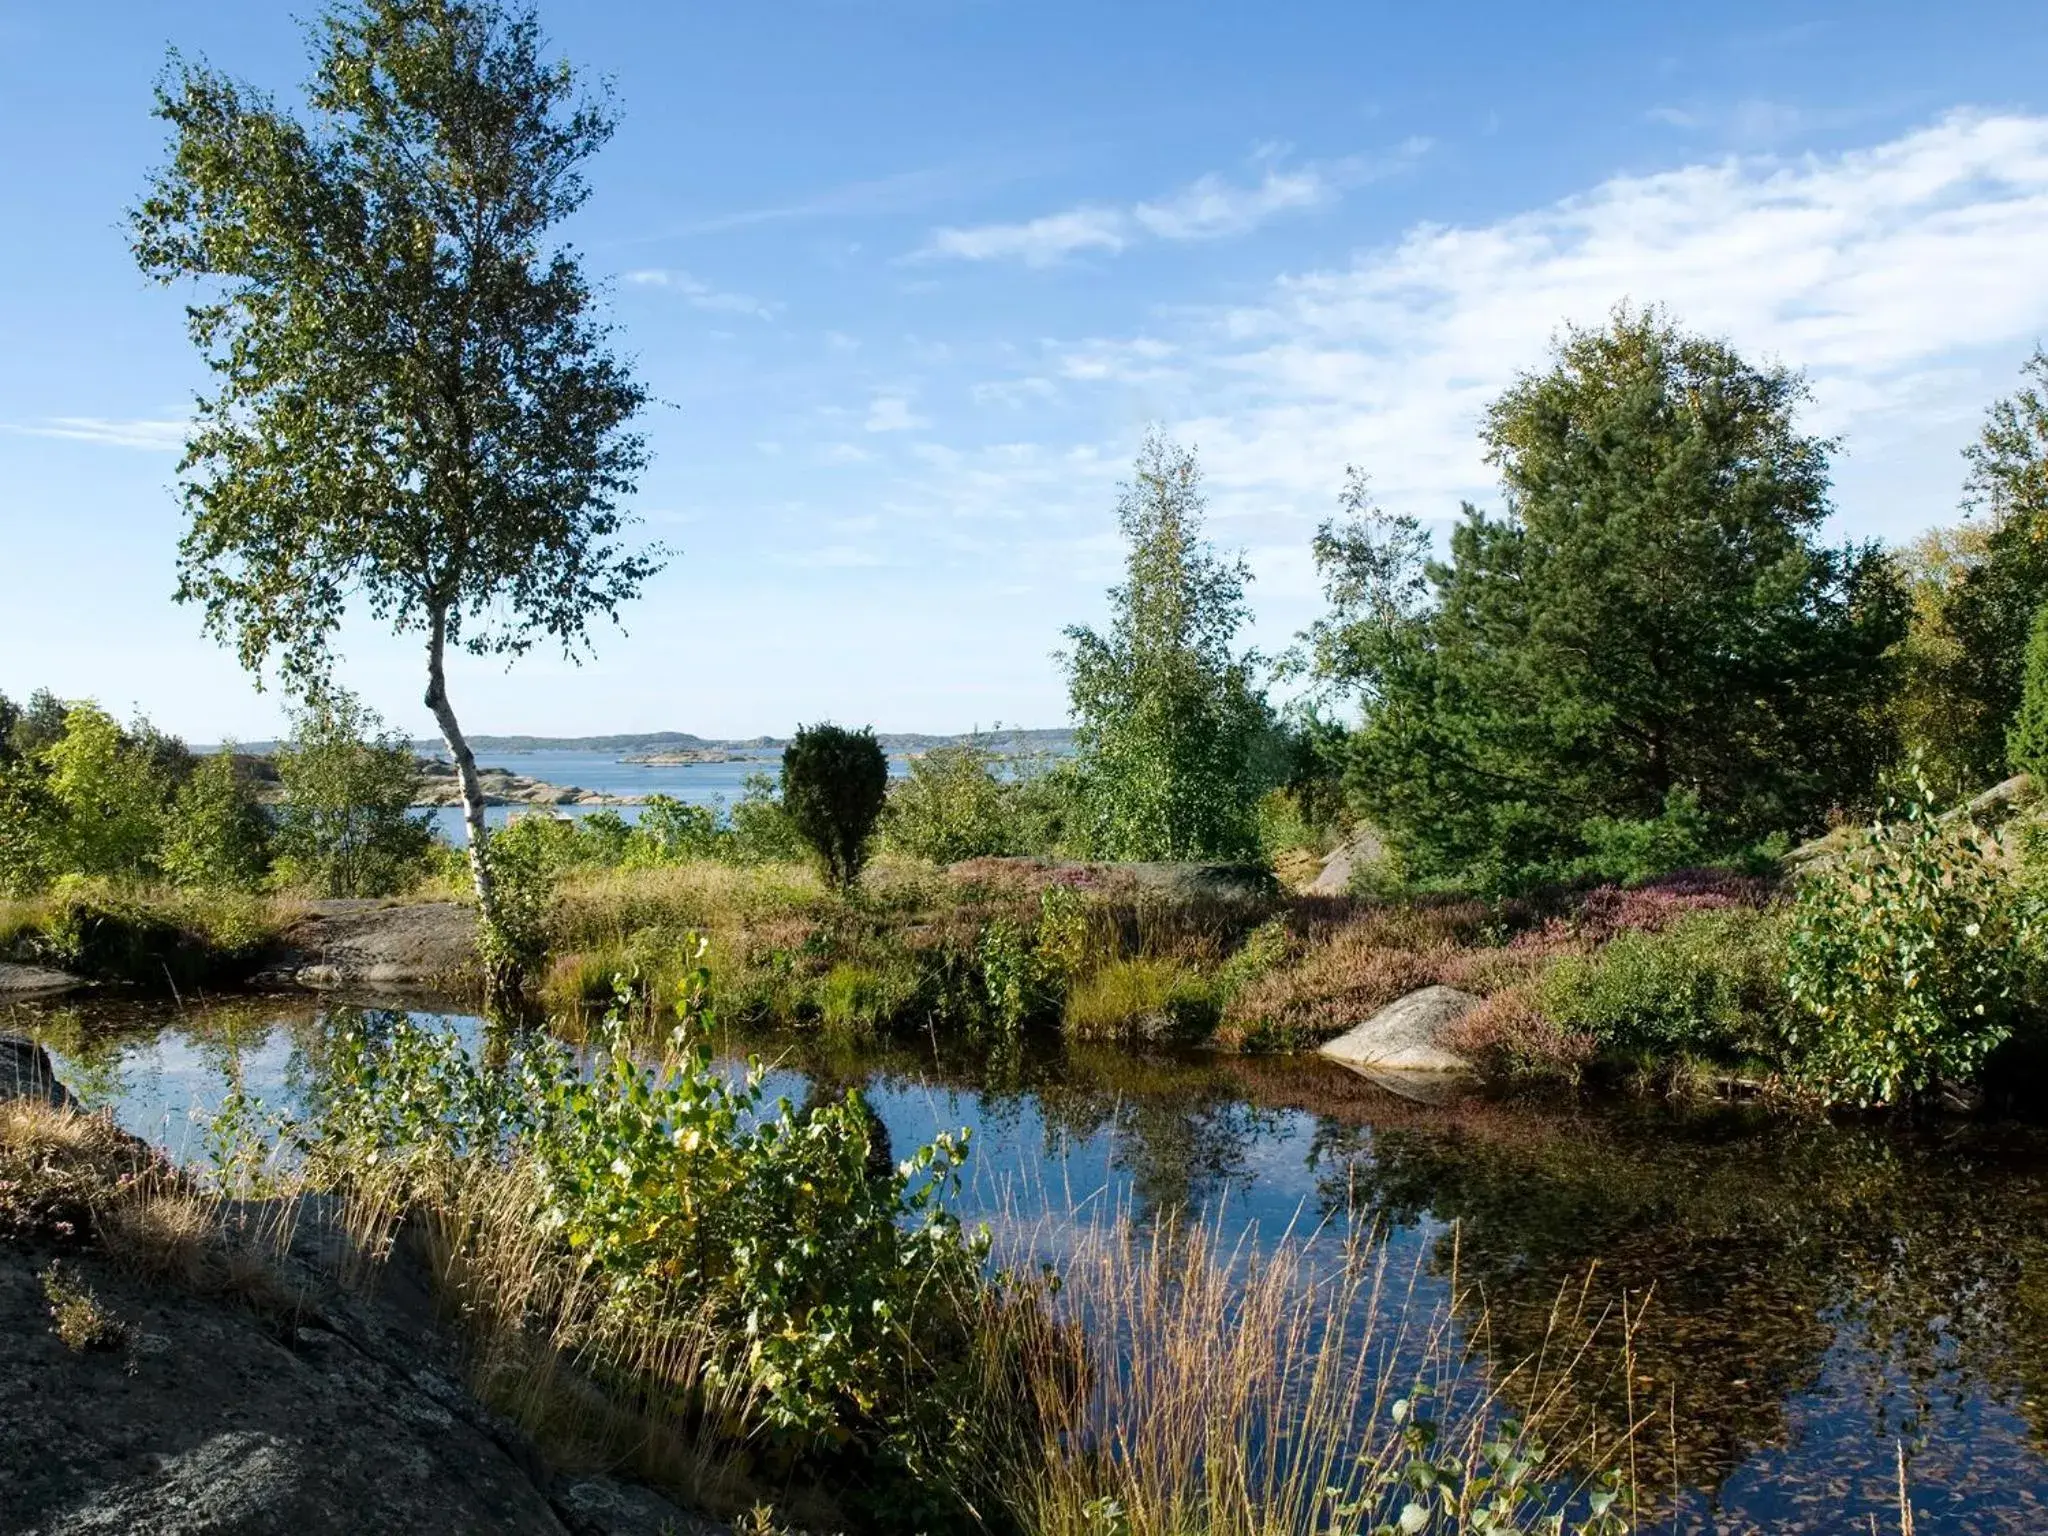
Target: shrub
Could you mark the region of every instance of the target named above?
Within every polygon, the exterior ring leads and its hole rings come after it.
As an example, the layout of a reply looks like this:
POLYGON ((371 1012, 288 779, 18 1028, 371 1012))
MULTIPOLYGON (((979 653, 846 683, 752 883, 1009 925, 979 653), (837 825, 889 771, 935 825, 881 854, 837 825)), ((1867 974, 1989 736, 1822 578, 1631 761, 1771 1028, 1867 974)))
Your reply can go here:
POLYGON ((1989 1053, 2013 1033, 2031 978, 2034 926, 2011 881, 1989 861, 1971 821, 1945 823, 1933 813, 1931 791, 1920 781, 1911 795, 1888 803, 1894 819, 1874 825, 1838 864, 1811 877, 1799 893, 1789 945, 1788 985, 1796 1007, 1789 1033, 1803 1074, 1830 1097, 1862 1104, 1891 1103, 1923 1093, 1940 1083, 1970 1081, 1989 1053))
POLYGON ((143 728, 144 741, 135 738, 95 704, 72 704, 65 714, 64 735, 40 753, 48 791, 60 815, 56 852, 61 872, 93 876, 131 876, 155 873, 161 846, 165 813, 174 785, 149 747, 156 734, 143 728))
POLYGON ((179 790, 169 818, 162 859, 165 874, 176 883, 189 886, 254 888, 269 870, 272 829, 270 819, 238 771, 230 747, 201 759, 179 790))
POLYGON ((807 845, 782 802, 774 779, 763 772, 746 776, 740 798, 730 812, 732 857, 744 864, 793 862, 807 857, 807 845))
POLYGON ((721 839, 717 816, 709 807, 687 804, 671 796, 657 794, 647 798, 626 845, 622 862, 629 867, 653 867, 709 857, 717 851, 721 839))
POLYGON ((444 1168, 463 1160, 498 1161, 530 1175, 537 1220, 555 1261, 577 1267, 594 1282, 578 1292, 595 1311, 581 1323, 593 1339, 621 1329, 680 1341, 709 1328, 705 1386, 735 1374, 767 1427, 775 1433, 884 1441, 948 1427, 944 1361, 960 1358, 951 1307, 979 1293, 980 1245, 967 1241, 941 1203, 965 1154, 964 1138, 941 1137, 884 1175, 871 1170, 869 1127, 853 1096, 801 1112, 766 1098, 765 1070, 755 1063, 739 1083, 719 1072, 704 1041, 701 971, 663 1069, 651 1072, 634 1060, 617 1029, 589 1067, 554 1042, 529 1040, 501 1071, 471 1060, 456 1037, 431 1035, 402 1024, 376 1039, 355 1028, 338 1037, 319 1155, 346 1175, 397 1162, 430 1191, 444 1168))
POLYGON ((1587 1035, 1603 1049, 1659 1054, 1688 1051, 1724 1058, 1768 1048, 1774 1042, 1784 1012, 1784 924, 1777 915, 1738 909, 1686 915, 1661 932, 1626 931, 1591 956, 1565 956, 1555 962, 1536 990, 1542 1012, 1564 1032, 1587 1035))
POLYGON ((61 810, 39 775, 29 763, 17 760, 0 763, 0 895, 25 896, 41 890, 58 874, 61 862, 61 810))
POLYGON ((2039 782, 2048 783, 2048 603, 2044 603, 2034 616, 2024 662, 2023 689, 2019 710, 2008 732, 2007 747, 2008 760, 2013 770, 2030 774, 2039 782))
POLYGON ((1138 957, 1111 961, 1075 983, 1067 997, 1062 1021, 1069 1032, 1084 1038, 1137 1037, 1146 1038, 1203 1036, 1213 1030, 1221 1013, 1214 988, 1188 966, 1170 958, 1138 957))
POLYGON ((384 896, 407 888, 423 875, 433 839, 426 821, 409 814, 419 780, 411 747, 351 695, 337 691, 314 701, 293 717, 294 735, 276 754, 276 763, 285 794, 278 821, 279 876, 288 884, 309 886, 328 897, 384 896))
POLYGON ((816 857, 829 884, 842 891, 854 887, 867 860, 874 832, 885 802, 888 780, 887 758, 870 730, 850 731, 829 723, 799 728, 782 760, 782 807, 795 831, 816 857))
POLYGON ((1006 783, 995 773, 998 755, 977 741, 935 748, 911 760, 908 776, 889 789, 886 833, 891 845, 937 864, 948 865, 971 858, 1022 852, 1012 803, 1017 785, 1006 783))

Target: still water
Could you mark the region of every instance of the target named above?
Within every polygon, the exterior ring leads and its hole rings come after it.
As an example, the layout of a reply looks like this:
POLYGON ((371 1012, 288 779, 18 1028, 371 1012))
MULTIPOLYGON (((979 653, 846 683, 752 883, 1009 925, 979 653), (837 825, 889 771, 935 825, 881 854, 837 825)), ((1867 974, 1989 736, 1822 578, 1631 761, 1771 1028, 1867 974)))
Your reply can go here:
MULTIPOLYGON (((830 1047, 810 1036, 731 1039, 727 1060, 755 1052, 775 1065, 773 1089, 792 1098, 862 1089, 901 1155, 939 1130, 971 1128, 974 1148, 961 1214, 1001 1226, 1040 1211, 1122 1210, 1145 1222, 1171 1210, 1199 1210, 1227 1239, 1371 1222, 1386 1230, 1395 1272, 1413 1271, 1432 1305, 1458 1279, 1483 1293, 1489 1315, 1480 1348, 1500 1366, 1536 1350, 1558 1296, 1583 1297, 1589 1314, 1647 1304, 1626 1362, 1616 1333, 1595 1347, 1594 1410, 1618 1425, 1651 1410, 1637 1473, 1667 1496, 1657 1529, 1699 1534, 1896 1531, 1896 1458, 1904 1448, 1919 1533, 2048 1533, 2048 1132, 2015 1125, 1802 1122, 1726 1110, 1682 1115, 1630 1106, 1532 1106, 1479 1099, 1420 1106, 1320 1060, 1136 1054, 1045 1040, 1000 1049, 901 1045, 830 1047)), ((82 1095, 177 1154, 204 1156, 203 1120, 234 1076, 275 1110, 302 1111, 313 1101, 336 1006, 292 996, 181 1010, 100 1002, 0 1007, 0 1028, 39 1033, 82 1095)), ((422 1012, 415 1017, 477 1035, 477 1020, 422 1012)))
MULTIPOLYGON (((741 797, 747 777, 754 774, 778 775, 780 760, 777 752, 732 761, 663 765, 625 762, 617 754, 564 750, 518 753, 486 753, 479 756, 479 767, 497 768, 559 786, 580 788, 615 796, 644 797, 662 793, 688 804, 728 808, 741 797)), ((452 806, 434 808, 429 818, 443 839, 459 847, 467 842, 460 809, 452 806)), ((487 825, 499 826, 523 807, 495 806, 487 808, 487 825)), ((908 758, 894 755, 889 760, 892 777, 908 773, 908 758)), ((602 807, 566 806, 555 808, 561 814, 579 816, 602 807)), ((612 808, 629 822, 637 820, 640 808, 631 805, 612 808)))

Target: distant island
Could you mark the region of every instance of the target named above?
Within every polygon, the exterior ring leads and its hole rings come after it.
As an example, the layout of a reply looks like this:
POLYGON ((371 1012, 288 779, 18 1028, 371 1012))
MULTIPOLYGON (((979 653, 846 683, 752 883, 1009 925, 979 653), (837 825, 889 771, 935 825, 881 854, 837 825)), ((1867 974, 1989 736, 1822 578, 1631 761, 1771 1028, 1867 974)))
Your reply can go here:
MULTIPOLYGON (((618 754, 621 761, 672 764, 745 760, 777 754, 788 745, 788 738, 765 736, 743 739, 712 739, 681 732, 663 732, 577 737, 518 735, 472 735, 471 748, 480 753, 584 752, 618 754)), ((1051 728, 1003 728, 977 732, 942 734, 877 732, 878 741, 891 755, 912 755, 937 748, 977 743, 1004 756, 1043 752, 1058 755, 1073 751, 1073 731, 1068 727, 1051 728)), ((441 743, 431 738, 415 742, 416 748, 428 752, 441 751, 441 743)))

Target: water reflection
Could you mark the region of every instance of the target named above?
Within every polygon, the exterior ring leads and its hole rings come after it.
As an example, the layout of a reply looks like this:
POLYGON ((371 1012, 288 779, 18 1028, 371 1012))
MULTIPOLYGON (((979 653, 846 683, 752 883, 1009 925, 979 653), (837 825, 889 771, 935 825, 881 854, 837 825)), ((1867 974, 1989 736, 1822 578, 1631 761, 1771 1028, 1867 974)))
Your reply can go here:
MULTIPOLYGON (((1118 1208, 1145 1222, 1183 1208, 1204 1211, 1228 1233, 1383 1221, 1398 1255, 1420 1264, 1437 1295, 1458 1283, 1484 1296, 1489 1316, 1480 1347, 1502 1363, 1539 1349, 1560 1298, 1610 1323, 1578 1379, 1609 1434, 1647 1417, 1635 1454, 1644 1481, 1673 1493, 1664 1528, 1689 1532, 1817 1531, 1895 1527, 1895 1446, 1904 1445, 1921 1533, 2048 1531, 2048 1136, 2025 1126, 1798 1122, 1733 1111, 1682 1115, 1619 1107, 1562 1109, 1474 1100, 1417 1106, 1319 1061, 1141 1056, 1043 1041, 970 1046, 834 1045, 812 1038, 733 1038, 728 1059, 756 1051, 775 1064, 771 1087, 795 1100, 861 1091, 899 1155, 938 1130, 970 1126, 976 1143, 965 1214, 1005 1222, 1033 1209, 1118 1208), (1618 1318, 1641 1307, 1642 1324, 1625 1350, 1618 1318)), ((306 1000, 251 999, 164 1017, 160 1008, 16 1005, 0 1026, 42 1033, 72 1085, 137 1131, 184 1152, 193 1146, 193 1113, 217 1105, 235 1077, 275 1109, 303 1112, 314 1103, 332 1015, 306 1000)), ((420 1007, 385 1016, 433 1018, 420 1007)))

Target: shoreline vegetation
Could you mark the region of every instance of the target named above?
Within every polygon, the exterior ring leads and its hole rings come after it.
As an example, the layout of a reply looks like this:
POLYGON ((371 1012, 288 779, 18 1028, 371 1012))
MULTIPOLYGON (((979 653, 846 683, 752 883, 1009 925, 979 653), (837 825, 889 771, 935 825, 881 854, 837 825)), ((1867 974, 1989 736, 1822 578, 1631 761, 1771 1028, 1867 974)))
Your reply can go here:
POLYGON ((1236 1061, 1313 1048, 1426 988, 1461 1005, 1439 1041, 1498 1089, 1758 1099, 1826 1136, 1837 1112, 2032 1111, 2048 1098, 2048 636, 2048 352, 2037 352, 1968 451, 1962 521, 1908 548, 1829 541, 1834 443, 1811 432, 1807 381, 1651 306, 1572 318, 1481 415, 1479 439, 1499 493, 1435 540, 1423 511, 1380 507, 1368 468, 1326 464, 1337 507, 1308 546, 1328 606, 1280 657, 1254 648, 1250 561, 1212 543, 1197 449, 1148 431, 1113 510, 1124 563, 1099 620, 1061 632, 1071 730, 927 739, 817 722, 761 739, 471 737, 450 694, 450 655, 512 662, 540 645, 580 660, 676 554, 633 535, 653 397, 563 230, 618 119, 604 83, 554 60, 532 10, 498 0, 350 0, 308 20, 312 77, 281 95, 174 51, 155 88, 167 148, 126 217, 138 268, 181 298, 210 389, 181 456, 177 596, 249 671, 290 698, 287 741, 208 754, 86 699, 0 697, 0 958, 173 997, 257 978, 313 923, 462 957, 490 1030, 478 1051, 395 1010, 326 1037, 311 1117, 270 1123, 237 1091, 209 1125, 211 1170, 169 1168, 105 1119, 41 1100, 0 1102, 0 1250, 33 1347, 97 1356, 136 1336, 95 1297, 96 1278, 202 1288, 250 1272, 220 1236, 243 1214, 324 1200, 361 1256, 419 1253, 464 1338, 473 1390, 560 1464, 614 1465, 749 1528, 1054 1536, 1619 1536, 1656 1518, 1656 1403, 1637 1401, 1641 1292, 1589 1313, 1567 1275, 1538 1327, 1475 1306, 1454 1235, 1448 1277, 1390 1268, 1382 1232, 1336 1229, 1227 1244, 1189 1211, 1059 1233, 1057 1263, 1023 1229, 968 1232, 954 1210, 966 1138, 941 1134, 890 1167, 857 1092, 796 1107, 713 1065, 715 1022, 793 1030, 848 1051, 913 1035, 995 1055, 1034 1031, 1125 1047, 1207 1047, 1236 1061), (478 753, 593 745, 660 758, 776 754, 728 806, 617 797, 478 767, 478 753), (415 647, 438 759, 344 687, 345 635, 376 624, 415 647), (421 802, 462 806, 466 846, 438 839, 421 802))

